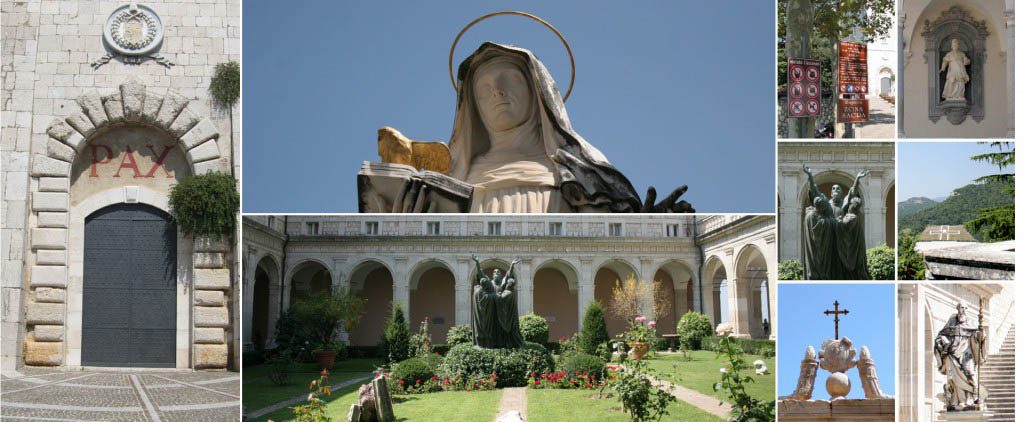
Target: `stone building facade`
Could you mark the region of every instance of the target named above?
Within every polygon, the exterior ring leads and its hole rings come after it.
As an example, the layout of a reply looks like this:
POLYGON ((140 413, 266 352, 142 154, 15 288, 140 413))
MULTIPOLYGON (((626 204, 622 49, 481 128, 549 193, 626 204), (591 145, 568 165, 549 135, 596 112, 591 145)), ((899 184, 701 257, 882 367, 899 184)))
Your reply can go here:
MULTIPOLYGON (((274 327, 279 315, 296 300, 339 286, 348 287, 368 301, 360 326, 346 337, 352 345, 375 345, 381 336, 392 301, 403 306, 415 328, 426 319, 434 342, 443 342, 450 326, 470 323, 472 282, 475 270, 471 255, 480 257, 484 271, 507 267, 511 260, 520 259, 516 272, 519 312, 540 314, 551 323, 551 341, 580 330, 585 309, 593 299, 608 303, 616 281, 634 277, 642 283, 654 283, 655 293, 666 301, 668 310, 658 318, 658 333, 672 333, 680 315, 691 309, 710 315, 715 323, 733 322, 740 337, 774 338, 775 304, 775 217, 767 215, 662 216, 578 215, 442 215, 246 216, 243 223, 244 321, 244 348, 273 347, 274 327)), ((613 335, 625 329, 625 322, 606 315, 609 330, 613 335)))
POLYGON ((215 104, 208 91, 215 64, 240 60, 240 2, 232 0, 194 2, 34 1, 2 3, 2 181, 2 304, 2 369, 7 370, 26 365, 75 367, 90 366, 154 366, 184 368, 225 368, 237 364, 236 284, 234 245, 184 236, 168 216, 169 187, 186 177, 213 171, 238 174, 239 110, 215 104))
POLYGON ((898 288, 898 314, 897 341, 899 377, 899 420, 913 422, 945 420, 940 413, 945 405, 939 398, 946 380, 936 367, 937 363, 933 353, 933 341, 950 317, 956 314, 956 307, 959 302, 966 306, 969 323, 975 325, 980 309, 988 328, 987 359, 980 372, 982 386, 988 391, 987 409, 994 414, 987 420, 1014 420, 1014 396, 1016 392, 1014 384, 1014 341, 1016 314, 1014 285, 1010 284, 936 283, 900 284, 898 288))
POLYGON ((900 137, 919 138, 1014 138, 1014 65, 1015 9, 1013 0, 897 0, 901 70, 899 77, 898 130, 900 137), (950 47, 950 41, 955 38, 959 40, 963 50, 971 59, 968 69, 971 79, 967 84, 967 99, 970 109, 958 113, 942 109, 940 95, 945 73, 940 72, 942 57, 950 47))
POLYGON ((802 169, 805 164, 810 168, 820 191, 827 193, 833 184, 839 184, 845 196, 858 172, 865 169, 870 171, 869 175, 860 181, 864 199, 865 240, 868 248, 880 245, 895 247, 895 153, 893 143, 889 142, 822 143, 818 142, 780 142, 778 146, 778 206, 780 243, 779 260, 801 260, 803 211, 809 204, 807 197, 810 186, 802 169))

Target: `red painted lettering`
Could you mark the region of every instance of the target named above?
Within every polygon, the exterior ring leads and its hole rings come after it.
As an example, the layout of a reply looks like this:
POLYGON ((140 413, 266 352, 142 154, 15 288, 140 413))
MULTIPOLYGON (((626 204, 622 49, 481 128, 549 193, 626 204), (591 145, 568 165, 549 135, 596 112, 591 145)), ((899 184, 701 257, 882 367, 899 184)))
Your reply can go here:
POLYGON ((103 145, 97 145, 93 144, 89 145, 91 152, 91 169, 89 177, 98 177, 97 168, 97 164, 103 164, 108 163, 112 159, 113 155, 112 151, 109 146, 103 145), (102 149, 106 151, 106 157, 102 160, 98 160, 97 149, 102 149))
POLYGON ((154 157, 154 163, 148 173, 144 177, 152 178, 153 177, 158 168, 163 168, 167 178, 173 178, 173 176, 167 167, 163 163, 166 158, 169 154, 173 147, 174 146, 166 146, 162 153, 158 155, 152 145, 147 145, 154 157))
POLYGON ((139 170, 133 155, 133 151, 131 150, 130 146, 126 146, 126 151, 117 171, 113 177, 120 177, 120 171, 123 169, 128 168, 133 171, 133 178, 138 178, 143 177, 139 170))

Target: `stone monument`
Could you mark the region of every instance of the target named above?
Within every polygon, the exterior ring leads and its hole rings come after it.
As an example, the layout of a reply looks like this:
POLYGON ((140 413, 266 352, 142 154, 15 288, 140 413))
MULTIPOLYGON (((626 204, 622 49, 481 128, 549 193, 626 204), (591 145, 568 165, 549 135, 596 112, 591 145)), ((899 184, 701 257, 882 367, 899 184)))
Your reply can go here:
POLYGON ((984 399, 987 394, 980 381, 981 367, 987 359, 986 344, 987 340, 983 317, 979 310, 978 325, 971 325, 966 314, 966 306, 958 302, 956 314, 952 315, 933 341, 933 351, 938 371, 947 378, 939 397, 945 405, 945 415, 939 416, 947 420, 958 420, 968 418, 972 420, 986 420, 984 399))
POLYGON ((519 327, 519 317, 517 299, 515 288, 514 267, 519 261, 514 259, 503 276, 500 269, 494 269, 490 279, 482 269, 479 261, 474 254, 472 258, 476 265, 475 283, 473 287, 473 317, 472 324, 474 345, 485 348, 520 348, 525 345, 519 327))
POLYGON ((860 180, 870 172, 865 170, 858 173, 847 194, 843 197, 840 185, 833 185, 829 198, 819 191, 810 170, 804 165, 803 170, 807 177, 809 187, 808 198, 811 205, 805 208, 802 258, 805 280, 866 280, 871 279, 867 268, 864 218, 864 198, 861 193, 860 180))
POLYGON ((839 304, 836 300, 833 310, 824 311, 826 315, 833 315, 836 329, 834 338, 825 340, 817 354, 816 360, 813 346, 807 346, 794 393, 778 398, 778 421, 814 421, 895 420, 895 401, 893 397, 882 392, 874 362, 866 345, 861 347, 859 360, 852 340, 846 337, 840 338, 838 333, 839 315, 849 315, 849 310, 839 310, 839 304), (818 368, 828 371, 830 375, 826 381, 826 389, 830 396, 830 400, 811 400, 818 368), (859 373, 865 399, 851 399, 847 398, 851 390, 850 378, 844 373, 855 367, 859 373))
MULTIPOLYGON (((436 166, 448 170, 440 172, 406 164, 418 161, 417 143, 412 143, 410 157, 381 148, 382 163, 365 162, 358 176, 360 212, 476 212, 499 213, 609 212, 694 212, 693 206, 678 198, 688 190, 683 184, 659 202, 652 186, 642 201, 629 180, 597 149, 576 132, 570 122, 564 102, 571 90, 563 97, 545 66, 530 50, 486 41, 462 62, 452 79, 457 95, 453 132, 447 146, 449 162, 436 166)), ((469 24, 459 35, 481 20, 501 14, 524 16, 544 24, 561 38, 573 62, 568 44, 555 28, 538 17, 521 12, 498 12, 484 16, 469 24)), ((424 145, 420 149, 436 155, 439 148, 424 145)), ((382 128, 380 136, 393 136, 394 128, 382 128)), ((403 143, 379 139, 398 146, 403 143)))

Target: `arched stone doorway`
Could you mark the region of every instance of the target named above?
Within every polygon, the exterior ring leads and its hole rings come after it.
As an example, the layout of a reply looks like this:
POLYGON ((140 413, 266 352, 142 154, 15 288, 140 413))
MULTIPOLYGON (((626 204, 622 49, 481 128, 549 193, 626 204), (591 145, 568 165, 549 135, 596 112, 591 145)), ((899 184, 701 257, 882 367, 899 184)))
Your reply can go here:
POLYGON ((729 312, 729 285, 725 266, 717 256, 712 256, 705 265, 704 274, 706 274, 703 289, 705 311, 714 326, 730 321, 729 312))
POLYGON ((770 336, 770 329, 767 333, 765 323, 770 321, 770 309, 763 306, 770 302, 768 289, 767 264, 763 254, 756 246, 747 245, 740 252, 737 258, 737 286, 736 290, 739 297, 736 299, 738 320, 735 325, 737 334, 744 337, 748 336, 754 338, 766 338, 770 336))
POLYGON ((886 96, 892 96, 892 85, 895 79, 892 71, 887 67, 885 67, 879 70, 879 95, 886 96))
POLYGON ((410 280, 410 330, 417 331, 424 320, 428 323, 428 328, 432 343, 436 344, 445 342, 448 330, 454 325, 455 315, 455 277, 451 269, 444 262, 433 260, 417 264, 410 280))
POLYGON ((276 263, 271 257, 266 256, 259 261, 255 270, 253 289, 253 304, 251 320, 249 322, 249 340, 256 350, 262 350, 273 339, 274 325, 278 313, 271 310, 279 310, 279 304, 274 300, 280 297, 279 284, 276 280, 280 279, 280 273, 276 263))
POLYGON ((296 303, 313 297, 319 294, 327 294, 331 292, 332 280, 331 273, 322 263, 315 261, 306 261, 297 265, 292 271, 290 286, 291 286, 289 302, 290 306, 296 303))
POLYGON ((686 265, 678 261, 670 261, 661 265, 655 274, 654 281, 655 303, 664 308, 658 313, 656 331, 659 335, 676 333, 676 324, 684 313, 692 309, 693 297, 693 292, 691 288, 692 273, 686 265))
POLYGON ((355 330, 348 334, 349 344, 356 346, 374 346, 378 344, 390 316, 394 290, 394 282, 392 273, 383 263, 376 261, 364 261, 356 266, 352 273, 349 285, 352 292, 365 301, 364 312, 355 330))
POLYGON ((611 308, 614 289, 621 283, 632 277, 638 278, 638 274, 633 266, 622 260, 609 260, 602 264, 595 274, 594 285, 594 299, 600 301, 605 310, 605 320, 609 335, 613 337, 624 332, 628 328, 628 317, 613 314, 611 308))
POLYGON ((553 260, 541 264, 534 274, 533 281, 534 290, 533 297, 534 313, 546 319, 550 325, 549 341, 556 341, 562 337, 568 337, 577 331, 578 323, 578 283, 575 271, 568 263, 558 260, 553 260))

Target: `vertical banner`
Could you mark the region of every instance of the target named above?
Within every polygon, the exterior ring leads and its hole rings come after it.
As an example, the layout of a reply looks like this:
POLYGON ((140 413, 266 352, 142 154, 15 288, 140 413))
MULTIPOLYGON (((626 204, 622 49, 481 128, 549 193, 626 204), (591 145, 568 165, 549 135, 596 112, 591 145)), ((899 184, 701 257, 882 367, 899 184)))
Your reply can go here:
POLYGON ((788 58, 788 74, 787 79, 788 83, 787 104, 789 117, 814 117, 819 115, 821 107, 820 98, 821 90, 820 86, 821 68, 820 61, 811 59, 788 58))

